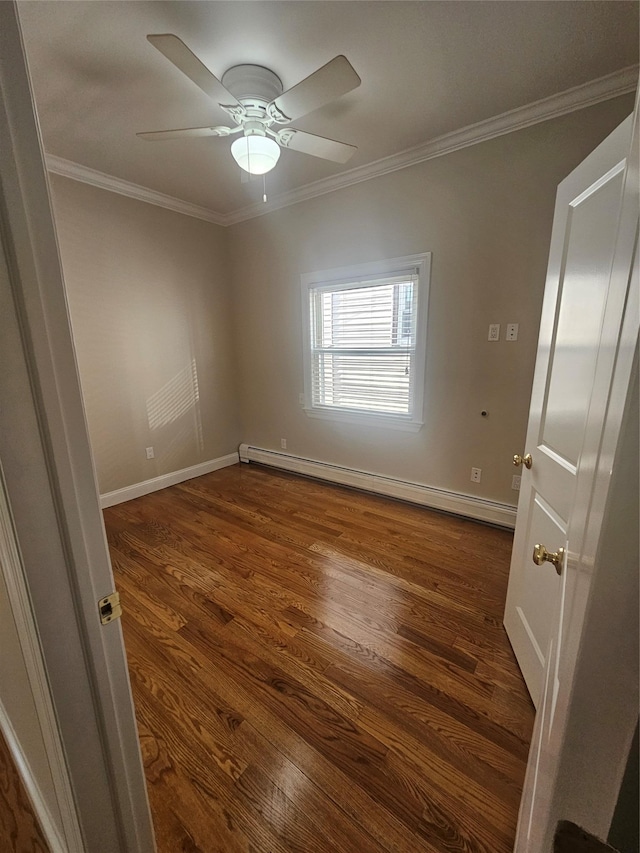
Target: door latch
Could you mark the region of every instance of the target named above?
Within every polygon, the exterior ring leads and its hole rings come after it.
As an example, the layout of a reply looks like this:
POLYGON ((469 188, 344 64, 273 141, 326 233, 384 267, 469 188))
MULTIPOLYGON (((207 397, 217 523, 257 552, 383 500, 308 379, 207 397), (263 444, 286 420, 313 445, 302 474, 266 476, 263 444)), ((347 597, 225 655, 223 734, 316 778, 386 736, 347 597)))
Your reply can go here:
POLYGON ((120 602, 120 597, 118 592, 115 592, 99 600, 98 606, 101 624, 105 625, 122 615, 122 608, 120 602))

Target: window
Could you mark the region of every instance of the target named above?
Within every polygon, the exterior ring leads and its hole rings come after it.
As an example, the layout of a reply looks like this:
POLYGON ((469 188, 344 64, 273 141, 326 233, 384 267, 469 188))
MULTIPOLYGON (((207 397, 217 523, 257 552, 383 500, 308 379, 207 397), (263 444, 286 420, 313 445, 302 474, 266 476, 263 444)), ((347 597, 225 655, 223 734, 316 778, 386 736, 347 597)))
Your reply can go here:
POLYGON ((355 267, 308 274, 302 277, 305 314, 305 411, 311 416, 384 423, 391 426, 417 430, 422 425, 427 293, 430 255, 426 254, 355 267))

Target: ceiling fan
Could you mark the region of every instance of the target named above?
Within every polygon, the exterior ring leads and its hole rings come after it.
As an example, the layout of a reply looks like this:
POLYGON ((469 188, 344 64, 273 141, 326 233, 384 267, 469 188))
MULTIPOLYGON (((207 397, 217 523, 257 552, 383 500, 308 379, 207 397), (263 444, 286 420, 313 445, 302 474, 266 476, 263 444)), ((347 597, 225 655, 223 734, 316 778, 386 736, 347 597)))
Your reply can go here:
POLYGON ((242 169, 252 175, 262 175, 274 168, 279 158, 281 148, 286 148, 338 163, 346 163, 357 149, 351 145, 288 127, 282 127, 359 86, 361 80, 345 56, 339 55, 284 93, 281 80, 270 69, 255 65, 237 65, 227 70, 220 82, 176 34, 153 34, 147 36, 148 41, 227 113, 235 126, 210 126, 138 133, 138 137, 151 141, 168 139, 241 134, 231 145, 231 154, 242 169))

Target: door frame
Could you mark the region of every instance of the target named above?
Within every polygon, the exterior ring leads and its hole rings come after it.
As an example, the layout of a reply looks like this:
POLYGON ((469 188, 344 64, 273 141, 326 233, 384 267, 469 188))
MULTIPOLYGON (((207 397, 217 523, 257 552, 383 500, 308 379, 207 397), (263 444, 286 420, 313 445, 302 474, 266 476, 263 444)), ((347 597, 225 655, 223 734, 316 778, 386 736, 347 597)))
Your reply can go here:
MULTIPOLYGON (((0 570, 24 663, 24 669, 31 693, 44 749, 55 791, 56 804, 60 814, 60 825, 57 825, 42 787, 42 782, 33 766, 33 756, 28 744, 24 747, 14 728, 14 723, 0 696, 0 728, 16 766, 52 853, 83 853, 84 849, 76 808, 55 712, 51 697, 36 626, 34 621, 20 553, 6 491, 2 468, 0 463, 0 570)), ((5 274, 0 265, 0 277, 5 274)))
POLYGON ((113 591, 113 581, 77 370, 43 154, 16 5, 13 1, 0 3, 0 203, 0 238, 8 273, 0 282, 4 307, 0 357, 4 366, 0 374, 0 449, 6 490, 33 616, 85 848, 103 853, 151 853, 155 846, 120 622, 101 625, 96 602, 113 591))

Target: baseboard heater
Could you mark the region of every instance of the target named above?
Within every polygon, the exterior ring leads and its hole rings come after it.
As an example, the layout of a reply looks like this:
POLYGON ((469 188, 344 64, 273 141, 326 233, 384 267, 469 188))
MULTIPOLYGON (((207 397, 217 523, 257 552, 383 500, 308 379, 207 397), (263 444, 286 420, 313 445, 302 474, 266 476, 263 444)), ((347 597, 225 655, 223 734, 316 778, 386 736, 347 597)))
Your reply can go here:
POLYGON ((256 447, 242 443, 239 448, 240 462, 254 462, 320 479, 403 500, 416 504, 508 528, 515 528, 516 507, 471 496, 434 488, 424 485, 288 454, 256 447))

